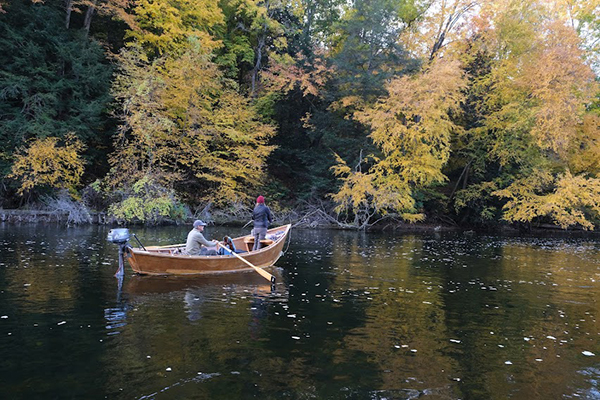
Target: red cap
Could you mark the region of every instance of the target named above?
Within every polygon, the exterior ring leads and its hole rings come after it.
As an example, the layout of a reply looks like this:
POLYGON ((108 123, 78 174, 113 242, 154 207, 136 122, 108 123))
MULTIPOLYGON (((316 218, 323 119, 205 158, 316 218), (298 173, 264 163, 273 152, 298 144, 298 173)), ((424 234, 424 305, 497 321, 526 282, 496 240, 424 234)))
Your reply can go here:
POLYGON ((265 198, 261 195, 259 197, 258 195, 256 202, 259 203, 263 203, 265 202, 265 198))

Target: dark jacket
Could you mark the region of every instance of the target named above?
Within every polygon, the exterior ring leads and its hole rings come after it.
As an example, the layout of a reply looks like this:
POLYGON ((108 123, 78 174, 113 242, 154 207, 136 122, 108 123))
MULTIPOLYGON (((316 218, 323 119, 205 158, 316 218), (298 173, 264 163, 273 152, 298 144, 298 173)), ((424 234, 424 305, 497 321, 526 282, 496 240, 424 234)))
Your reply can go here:
POLYGON ((262 204, 258 204, 254 207, 252 218, 254 222, 254 228, 268 228, 271 221, 272 223, 272 215, 270 209, 266 205, 262 204))

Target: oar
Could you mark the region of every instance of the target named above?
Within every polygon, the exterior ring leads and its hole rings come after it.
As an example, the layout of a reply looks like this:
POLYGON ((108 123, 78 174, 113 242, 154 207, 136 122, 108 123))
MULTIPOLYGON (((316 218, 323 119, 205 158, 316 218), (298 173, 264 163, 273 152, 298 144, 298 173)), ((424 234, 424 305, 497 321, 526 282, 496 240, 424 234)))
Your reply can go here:
POLYGON ((265 279, 270 280, 271 284, 274 285, 276 280, 275 276, 274 276, 270 274, 266 271, 254 265, 236 253, 236 252, 229 249, 225 247, 219 242, 217 242, 217 246, 225 249, 229 251, 235 256, 245 263, 251 267, 258 273, 265 278, 265 279))

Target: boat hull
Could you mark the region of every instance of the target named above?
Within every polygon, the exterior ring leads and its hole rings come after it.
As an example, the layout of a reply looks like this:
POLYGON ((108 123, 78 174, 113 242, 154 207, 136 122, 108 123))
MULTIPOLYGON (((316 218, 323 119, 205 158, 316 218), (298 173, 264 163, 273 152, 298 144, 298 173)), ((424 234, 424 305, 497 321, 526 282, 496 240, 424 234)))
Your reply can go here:
MULTIPOLYGON (((140 248, 128 248, 127 260, 135 273, 148 275, 205 275, 250 272, 255 270, 234 255, 200 256, 192 256, 176 253, 183 245, 174 246, 148 247, 144 250, 140 248)), ((290 231, 291 225, 286 225, 268 230, 268 235, 273 235, 282 232, 281 236, 268 246, 255 251, 238 254, 243 258, 255 266, 261 268, 265 268, 274 264, 282 254, 283 248, 290 231)), ((243 248, 250 237, 241 237, 233 240, 237 248, 243 248)))

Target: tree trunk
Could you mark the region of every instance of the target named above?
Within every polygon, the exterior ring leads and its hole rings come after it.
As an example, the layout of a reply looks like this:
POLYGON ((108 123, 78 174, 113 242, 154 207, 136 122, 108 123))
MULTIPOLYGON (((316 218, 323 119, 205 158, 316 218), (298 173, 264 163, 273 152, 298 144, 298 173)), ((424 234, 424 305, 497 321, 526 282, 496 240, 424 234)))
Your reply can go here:
POLYGON ((86 32, 86 37, 89 33, 92 17, 94 13, 95 9, 95 5, 96 3, 94 0, 94 6, 89 6, 86 12, 84 21, 84 25, 83 27, 86 32))
POLYGON ((462 188, 463 190, 466 189, 469 177, 470 167, 471 163, 470 161, 468 165, 467 163, 466 170, 464 176, 462 188))
MULTIPOLYGON (((250 98, 254 97, 256 92, 256 87, 258 79, 258 75, 262 67, 262 53, 265 46, 268 32, 267 21, 263 25, 263 31, 261 35, 258 40, 256 52, 256 62, 254 67, 252 71, 251 84, 251 89, 250 98)), ((264 6, 267 11, 267 17, 270 18, 272 13, 270 7, 270 2, 266 1, 264 6)))
MULTIPOLYGON (((266 34, 263 34, 260 38, 258 42, 257 49, 257 59, 254 67, 252 71, 251 84, 251 90, 250 97, 254 97, 255 95, 257 81, 259 72, 261 68, 262 51, 265 45, 266 38, 266 34)), ((265 30, 266 32, 266 27, 265 30)))
POLYGON ((310 37, 312 29, 312 24, 314 19, 315 9, 315 3, 313 3, 312 6, 308 6, 305 15, 306 21, 303 28, 303 40, 305 45, 309 48, 311 41, 310 37))
POLYGON ((452 201, 461 181, 461 178, 462 180, 464 175, 465 179, 463 183, 463 189, 467 188, 466 187, 467 181, 467 177, 472 161, 469 161, 464 168, 455 185, 449 197, 448 202, 452 201))
POLYGON ((66 0, 66 24, 65 24, 67 29, 69 29, 70 23, 70 19, 72 10, 72 6, 73 0, 66 0))
POLYGON ((429 61, 433 60, 436 56, 437 52, 443 47, 447 35, 453 28, 463 15, 473 8, 477 2, 473 1, 461 6, 457 3, 455 4, 453 9, 445 23, 441 24, 435 41, 430 54, 429 61))

